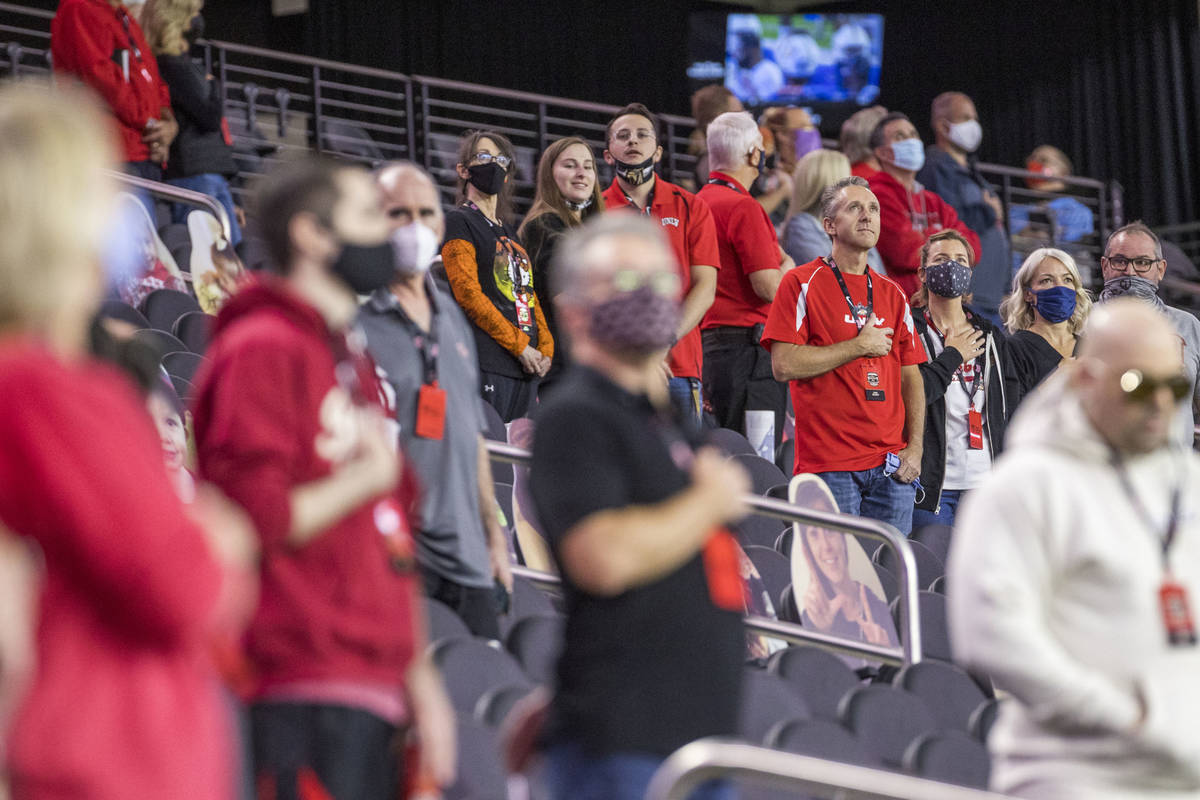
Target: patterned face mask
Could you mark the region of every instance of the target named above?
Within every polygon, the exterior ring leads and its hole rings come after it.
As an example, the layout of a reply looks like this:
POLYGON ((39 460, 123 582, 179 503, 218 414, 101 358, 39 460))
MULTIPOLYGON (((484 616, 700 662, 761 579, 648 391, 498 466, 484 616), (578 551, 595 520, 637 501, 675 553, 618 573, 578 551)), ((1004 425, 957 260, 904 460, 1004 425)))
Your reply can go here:
POLYGON ((949 298, 960 297, 968 292, 972 274, 972 268, 957 261, 951 260, 930 265, 925 268, 925 283, 930 292, 942 297, 949 298))
POLYGON ((662 294, 649 285, 643 285, 633 290, 620 292, 591 308, 589 330, 592 339, 606 349, 632 355, 645 355, 668 348, 674 339, 679 320, 679 302, 672 297, 662 294))

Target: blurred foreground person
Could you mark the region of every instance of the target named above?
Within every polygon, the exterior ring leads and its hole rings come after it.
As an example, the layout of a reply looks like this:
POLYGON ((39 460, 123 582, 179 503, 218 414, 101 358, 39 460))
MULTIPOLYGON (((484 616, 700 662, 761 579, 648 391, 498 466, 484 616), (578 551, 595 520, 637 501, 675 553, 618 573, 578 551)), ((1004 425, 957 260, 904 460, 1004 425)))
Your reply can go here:
MULTIPOLYGON (((559 318, 572 349, 573 366, 539 415, 530 479, 533 499, 564 579, 568 619, 547 736, 551 795, 558 799, 640 800, 655 769, 673 750, 698 737, 735 734, 744 643, 740 618, 743 599, 736 544, 724 526, 746 513, 740 497, 749 490, 748 478, 739 466, 712 450, 693 451, 684 428, 672 420, 662 361, 678 328, 680 280, 670 248, 656 221, 624 214, 605 216, 565 235, 554 265, 559 318)), ((696 798, 728 798, 728 788, 716 783, 692 795, 696 798)))
POLYGON ((231 795, 233 726, 223 707, 206 644, 208 635, 235 612, 241 582, 235 566, 246 566, 253 556, 248 525, 217 494, 204 492, 188 515, 170 483, 152 422, 125 376, 86 357, 87 332, 106 286, 100 258, 108 234, 116 187, 103 171, 114 166, 117 156, 105 117, 91 98, 27 86, 0 89, 0 488, 0 525, 39 549, 42 574, 37 592, 35 670, 8 732, 6 765, 14 798, 223 798, 231 795))
POLYGON ((1096 308, 1087 325, 1076 364, 1054 376, 1025 401, 1009 429, 1007 449, 990 478, 963 504, 948 563, 949 617, 956 658, 992 676, 998 688, 1010 693, 989 736, 995 790, 1030 798, 1200 798, 1200 693, 1196 680, 1200 665, 1194 614, 1200 595, 1200 457, 1168 443, 1177 406, 1190 396, 1177 338, 1166 317, 1142 302, 1122 298, 1096 308))

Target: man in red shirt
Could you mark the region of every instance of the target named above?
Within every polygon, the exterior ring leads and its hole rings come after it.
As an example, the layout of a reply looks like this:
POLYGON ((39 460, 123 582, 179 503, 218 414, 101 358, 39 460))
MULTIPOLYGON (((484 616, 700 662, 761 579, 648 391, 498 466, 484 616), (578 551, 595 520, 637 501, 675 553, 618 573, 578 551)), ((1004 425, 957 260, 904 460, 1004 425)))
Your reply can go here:
POLYGON ((671 348, 667 362, 672 375, 669 386, 673 403, 698 426, 703 408, 701 387, 702 367, 702 347, 699 323, 714 301, 720 259, 715 228, 708 205, 693 194, 655 175, 654 166, 662 157, 657 120, 643 104, 634 103, 625 107, 607 124, 604 160, 615 168, 616 178, 603 195, 607 210, 627 208, 658 220, 669 240, 678 265, 681 282, 681 320, 677 330, 676 344, 671 348))
MULTIPOLYGON (((178 132, 178 125, 173 115, 167 86, 160 77, 156 61, 137 22, 119 0, 61 0, 51 26, 51 52, 55 72, 74 76, 100 94, 113 116, 123 149, 126 173, 152 180, 162 180, 162 164, 166 161, 170 144, 178 132)), ((151 204, 147 195, 142 203, 151 204)))
POLYGON ((716 297, 702 321, 704 391, 720 426, 742 431, 771 460, 782 431, 788 391, 772 375, 769 355, 758 346, 769 309, 784 270, 795 265, 780 249, 775 230, 762 206, 748 192, 765 159, 762 134, 747 112, 727 112, 716 117, 707 130, 707 145, 712 173, 697 195, 710 206, 716 227, 720 257, 716 297), (768 434, 765 426, 752 425, 747 417, 749 411, 763 412, 774 426, 768 434))
POLYGON ((366 170, 315 160, 298 162, 271 176, 260 194, 258 211, 264 242, 279 277, 267 277, 241 290, 221 309, 194 405, 199 472, 243 505, 255 523, 262 544, 261 601, 245 640, 259 683, 252 699, 252 735, 261 797, 396 798, 400 770, 393 740, 400 725, 414 721, 429 777, 444 783, 453 778, 453 719, 434 667, 424 656, 424 636, 411 524, 416 496, 415 472, 397 458, 397 430, 388 422, 385 395, 361 334, 351 327, 358 309, 356 297, 387 285, 396 275, 395 258, 378 192, 366 170))
POLYGON ((870 145, 880 165, 880 171, 870 176, 868 185, 879 201, 881 221, 877 248, 888 274, 902 289, 905 297, 911 297, 919 288, 920 251, 929 235, 945 229, 956 229, 965 236, 974 252, 981 253, 979 237, 961 221, 953 208, 935 193, 927 190, 916 179, 916 173, 924 166, 925 150, 915 127, 905 114, 891 111, 879 121, 871 135, 870 145))
POLYGON ((785 273, 771 308, 762 342, 770 351, 775 379, 789 381, 796 420, 795 473, 816 473, 828 484, 841 511, 886 521, 906 536, 910 531, 915 494, 913 484, 920 472, 925 414, 924 390, 918 367, 926 358, 904 296, 895 283, 868 271, 866 258, 879 236, 880 205, 862 178, 852 176, 827 187, 821 198, 823 228, 832 240, 832 253, 785 273))

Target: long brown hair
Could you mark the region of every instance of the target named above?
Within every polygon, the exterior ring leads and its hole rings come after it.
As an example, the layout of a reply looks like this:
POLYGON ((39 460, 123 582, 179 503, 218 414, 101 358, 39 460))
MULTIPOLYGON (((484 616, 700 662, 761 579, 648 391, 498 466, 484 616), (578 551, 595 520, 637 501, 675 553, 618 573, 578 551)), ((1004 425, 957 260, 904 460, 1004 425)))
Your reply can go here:
MULTIPOLYGON (((977 256, 974 249, 965 236, 955 229, 947 228, 930 235, 920 249, 919 260, 919 265, 922 269, 927 266, 926 262, 933 245, 938 242, 948 240, 959 242, 964 246, 968 257, 968 267, 975 269, 977 256)), ((910 299, 910 304, 914 307, 928 306, 929 291, 923 279, 919 288, 910 299)), ((973 296, 969 293, 961 297, 964 305, 972 302, 973 296)))
MULTIPOLYGON (((527 224, 535 218, 547 213, 554 213, 569 227, 579 224, 570 210, 555 180, 553 172, 555 163, 566 149, 574 145, 583 145, 591 155, 591 147, 581 138, 574 135, 556 140, 545 150, 540 159, 537 172, 535 197, 518 233, 518 237, 523 237, 527 224)), ((604 205, 597 176, 592 192, 591 203, 580 215, 581 219, 585 219, 604 210, 604 205)))
MULTIPOLYGON (((511 216, 513 187, 516 173, 516 159, 515 149, 510 140, 501 134, 485 130, 473 130, 465 133, 460 141, 457 157, 457 165, 461 165, 465 170, 476 153, 481 139, 490 139, 496 146, 500 153, 508 158, 510 163, 507 173, 509 178, 504 184, 497 196, 496 216, 499 220, 507 222, 511 216)), ((457 180, 457 190, 456 203, 461 204, 467 201, 467 189, 468 181, 460 176, 457 180)))

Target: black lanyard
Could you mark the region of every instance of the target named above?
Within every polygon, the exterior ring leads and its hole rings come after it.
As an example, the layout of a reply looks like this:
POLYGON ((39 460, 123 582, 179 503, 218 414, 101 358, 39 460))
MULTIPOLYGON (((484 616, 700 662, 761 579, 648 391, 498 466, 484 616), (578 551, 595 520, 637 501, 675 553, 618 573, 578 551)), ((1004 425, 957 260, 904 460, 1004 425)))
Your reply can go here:
POLYGON ((131 18, 127 11, 123 8, 118 10, 118 15, 124 31, 127 41, 134 56, 137 60, 140 66, 143 60, 141 52, 131 32, 131 18))
POLYGON ((439 346, 437 338, 438 310, 427 282, 426 289, 431 309, 430 323, 428 332, 422 330, 409 316, 394 295, 391 298, 391 308, 396 314, 410 336, 420 355, 423 369, 423 384, 428 385, 436 384, 438 375, 437 364, 439 353, 439 346))
MULTIPOLYGON (((960 365, 955 374, 958 378, 968 396, 969 406, 974 409, 974 399, 979 389, 979 385, 982 381, 982 373, 975 375, 976 371, 974 367, 979 357, 968 362, 964 360, 960 365), (974 376, 969 389, 967 387, 966 372, 968 367, 971 367, 971 371, 974 376)), ((940 333, 933 321, 928 309, 924 309, 924 315, 927 325, 927 337, 930 329, 935 332, 941 337, 944 350, 945 346, 945 335, 940 333)), ((932 353, 932 336, 929 340, 931 355, 932 353)), ((968 322, 971 316, 968 312, 968 322)))
POLYGON ((514 288, 514 292, 527 290, 533 285, 525 282, 513 244, 513 240, 509 235, 503 222, 494 222, 472 201, 468 200, 462 205, 477 212, 493 232, 497 242, 502 246, 509 257, 509 278, 514 288))
MULTIPOLYGON (((638 211, 647 217, 652 216, 652 207, 654 199, 656 186, 656 181, 651 187, 645 207, 638 211)), ((636 203, 626 191, 618 183, 617 186, 620 190, 628 204, 637 209, 638 207, 636 203)))
MULTIPOLYGON (((1129 478, 1120 455, 1114 449, 1110 460, 1118 479, 1130 502, 1147 527, 1157 535, 1158 528, 1134 488, 1129 478)), ((1172 490, 1170 514, 1165 532, 1161 537, 1161 543, 1164 572, 1170 573, 1168 562, 1169 551, 1175 540, 1178 526, 1181 497, 1181 480, 1172 490)))
POLYGON ((733 182, 718 178, 710 178, 707 182, 707 184, 711 185, 715 184, 724 186, 744 195, 745 190, 733 183, 733 182))
POLYGON ((863 329, 873 311, 873 286, 869 267, 865 273, 867 288, 867 305, 856 305, 851 298, 847 285, 838 267, 831 256, 827 260, 843 294, 855 324, 859 331, 863 329))

